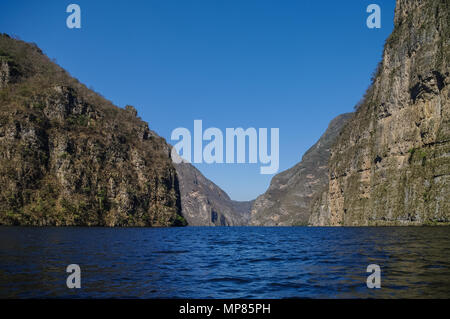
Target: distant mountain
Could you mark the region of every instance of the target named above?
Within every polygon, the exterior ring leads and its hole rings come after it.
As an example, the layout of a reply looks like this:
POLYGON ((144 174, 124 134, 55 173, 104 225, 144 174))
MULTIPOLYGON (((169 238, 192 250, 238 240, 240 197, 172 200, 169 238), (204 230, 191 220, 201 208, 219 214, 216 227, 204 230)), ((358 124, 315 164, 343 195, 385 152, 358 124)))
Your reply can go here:
POLYGON ((303 156, 301 162, 293 167, 274 176, 267 191, 256 199, 251 210, 251 225, 277 226, 306 225, 311 214, 311 204, 312 200, 323 188, 327 184, 328 178, 328 162, 330 155, 330 148, 335 141, 341 129, 351 117, 353 113, 347 113, 338 116, 330 122, 328 128, 318 141, 303 156))
POLYGON ((170 147, 164 140, 149 129, 147 124, 138 118, 136 110, 130 106, 125 109, 118 108, 98 94, 88 89, 47 58, 37 46, 13 39, 2 33, 0 39, 0 225, 44 225, 155 226, 165 226, 182 225, 186 223, 182 215, 177 174, 170 158, 170 147))
POLYGON ((331 151, 329 175, 326 190, 314 204, 314 212, 309 223, 316 225, 431 225, 450 223, 450 71, 450 2, 434 0, 397 0, 395 12, 394 30, 387 40, 384 49, 383 58, 372 84, 358 108, 355 115, 345 127, 331 151))
POLYGON ((250 209, 253 201, 244 202, 232 201, 226 193, 216 185, 205 177, 192 165, 188 163, 174 164, 179 178, 181 199, 182 214, 190 226, 237 226, 248 225, 250 217, 250 209))

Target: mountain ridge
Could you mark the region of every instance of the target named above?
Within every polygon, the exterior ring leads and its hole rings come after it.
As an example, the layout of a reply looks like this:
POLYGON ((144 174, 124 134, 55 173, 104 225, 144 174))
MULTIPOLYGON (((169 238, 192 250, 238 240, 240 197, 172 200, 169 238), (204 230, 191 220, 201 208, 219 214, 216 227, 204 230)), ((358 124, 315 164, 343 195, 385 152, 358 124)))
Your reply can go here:
POLYGON ((327 167, 328 159, 330 154, 329 150, 342 128, 347 122, 353 113, 344 113, 331 120, 326 130, 315 144, 308 149, 302 157, 301 161, 292 167, 274 176, 267 191, 256 199, 252 207, 250 224, 257 226, 278 226, 307 225, 309 220, 310 212, 310 204, 312 199, 324 186, 327 179, 327 167))

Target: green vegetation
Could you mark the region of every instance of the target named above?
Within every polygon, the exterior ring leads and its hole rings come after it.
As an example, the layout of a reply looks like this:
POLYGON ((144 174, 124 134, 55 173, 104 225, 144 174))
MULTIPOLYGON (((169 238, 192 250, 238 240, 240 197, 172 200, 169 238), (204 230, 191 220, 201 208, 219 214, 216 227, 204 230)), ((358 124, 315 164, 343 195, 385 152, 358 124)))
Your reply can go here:
POLYGON ((89 120, 87 116, 85 115, 71 115, 71 116, 67 118, 67 123, 70 125, 87 126, 89 122, 89 120))
POLYGON ((421 161, 422 165, 424 165, 426 164, 427 154, 426 150, 422 148, 411 148, 408 152, 410 155, 408 161, 410 164, 412 163, 414 159, 419 159, 417 160, 421 161))

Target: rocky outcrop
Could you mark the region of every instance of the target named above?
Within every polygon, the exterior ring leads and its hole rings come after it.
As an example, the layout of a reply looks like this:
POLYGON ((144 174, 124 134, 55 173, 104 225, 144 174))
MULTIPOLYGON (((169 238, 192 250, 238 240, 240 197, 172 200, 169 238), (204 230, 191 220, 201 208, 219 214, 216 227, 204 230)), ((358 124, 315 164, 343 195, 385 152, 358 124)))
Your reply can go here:
POLYGON ((394 30, 386 42, 382 60, 372 84, 354 116, 343 130, 332 150, 327 190, 314 202, 314 213, 309 221, 314 225, 410 225, 441 224, 450 222, 450 128, 449 86, 450 30, 450 5, 448 1, 425 0, 397 0, 394 30))
POLYGON ((9 76, 10 72, 9 70, 9 66, 6 60, 7 59, 1 59, 0 62, 0 89, 5 88, 7 85, 9 81, 9 76))
POLYGON ((43 225, 157 226, 185 225, 181 212, 178 179, 170 157, 169 147, 164 140, 149 129, 147 124, 139 119, 135 109, 129 105, 124 109, 116 107, 96 93, 88 89, 47 58, 36 46, 0 34, 0 225, 43 225))
POLYGON ((194 166, 189 163, 180 163, 175 165, 179 181, 181 198, 182 214, 189 226, 237 226, 248 225, 250 217, 250 210, 252 202, 244 202, 232 201, 226 193, 216 185, 201 174, 194 166))
POLYGON ((330 149, 342 128, 352 115, 352 113, 347 113, 339 116, 331 121, 326 131, 316 143, 303 156, 301 162, 289 169, 273 177, 267 191, 256 199, 251 210, 251 225, 277 226, 303 225, 308 224, 309 218, 311 214, 311 203, 313 198, 327 185, 328 179, 328 161, 330 154, 330 149))

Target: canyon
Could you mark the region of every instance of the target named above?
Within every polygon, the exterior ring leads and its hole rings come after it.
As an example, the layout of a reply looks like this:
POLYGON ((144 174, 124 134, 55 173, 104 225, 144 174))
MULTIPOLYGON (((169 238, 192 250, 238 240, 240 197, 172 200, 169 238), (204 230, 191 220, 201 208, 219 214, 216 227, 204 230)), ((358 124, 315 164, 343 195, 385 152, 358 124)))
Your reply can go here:
MULTIPOLYGON (((65 226, 227 226, 381 226, 450 225, 450 113, 449 109, 450 5, 447 1, 417 0, 397 0, 393 31, 385 43, 383 54, 370 86, 353 113, 345 113, 332 120, 324 133, 295 166, 274 176, 267 191, 253 201, 239 202, 231 200, 227 194, 192 165, 174 158, 173 148, 141 119, 133 106, 118 107, 71 76, 47 57, 36 45, 0 33, 0 225, 65 226)), ((267 168, 278 168, 278 157, 267 168)))

